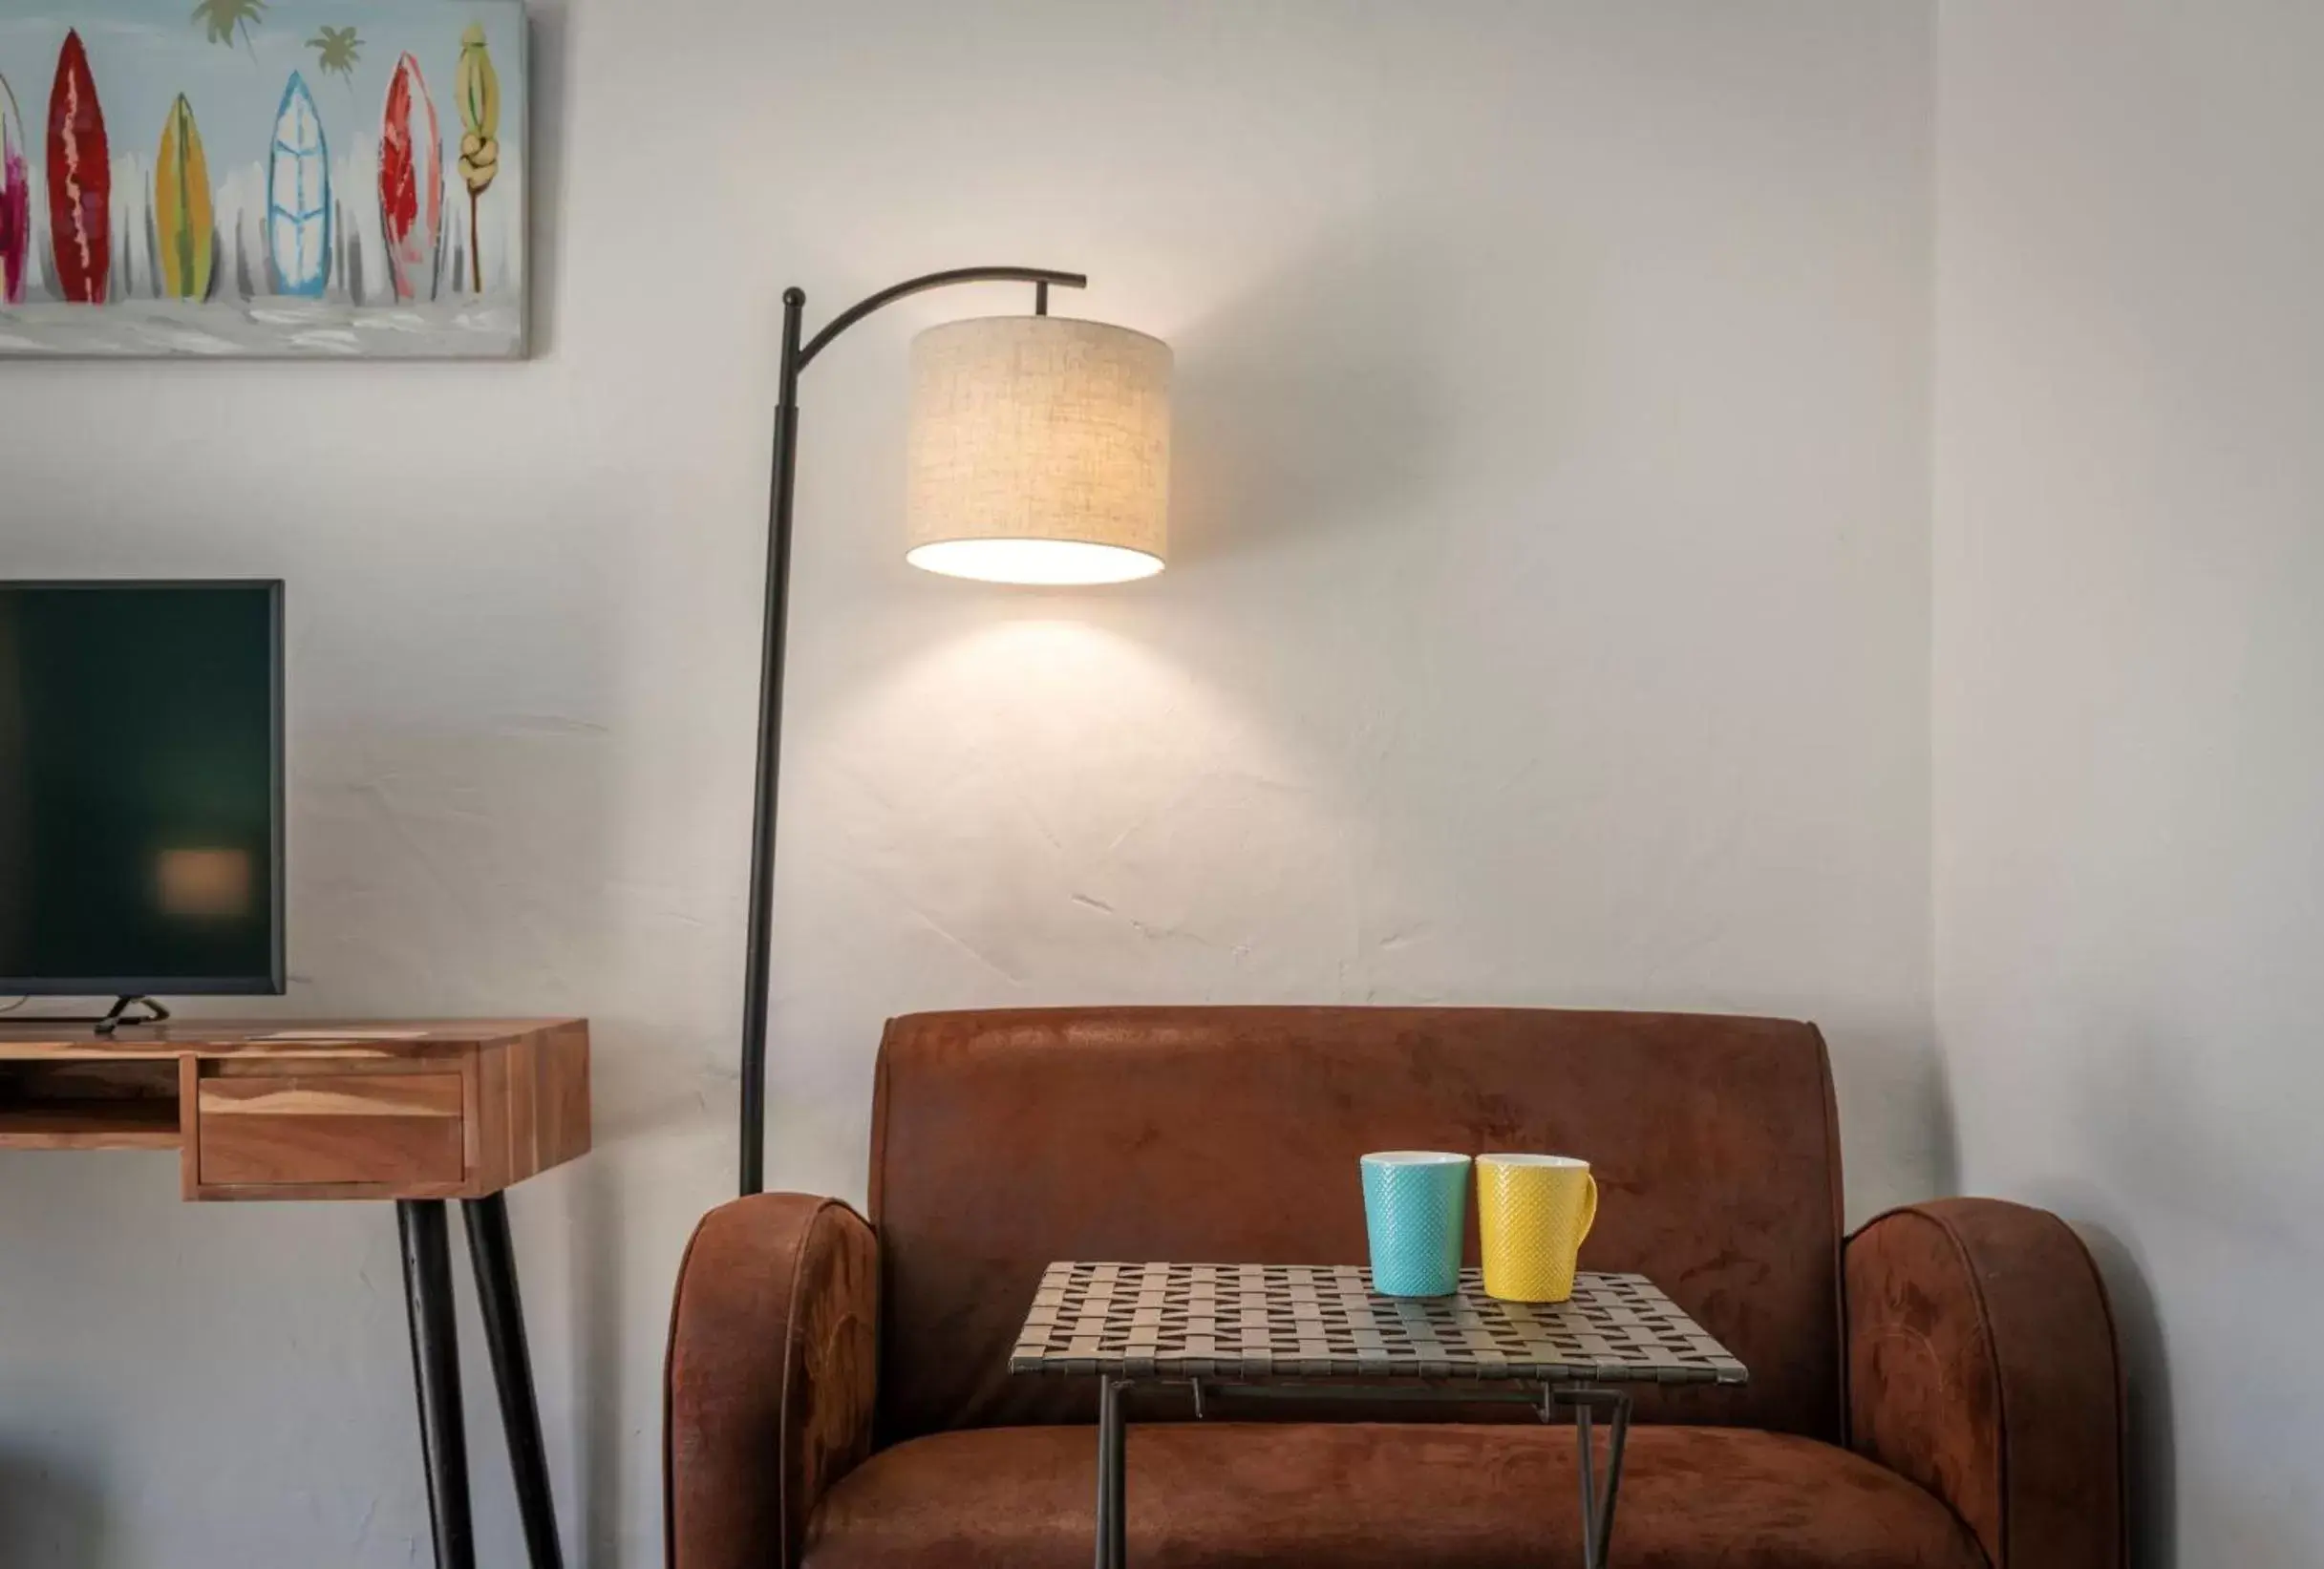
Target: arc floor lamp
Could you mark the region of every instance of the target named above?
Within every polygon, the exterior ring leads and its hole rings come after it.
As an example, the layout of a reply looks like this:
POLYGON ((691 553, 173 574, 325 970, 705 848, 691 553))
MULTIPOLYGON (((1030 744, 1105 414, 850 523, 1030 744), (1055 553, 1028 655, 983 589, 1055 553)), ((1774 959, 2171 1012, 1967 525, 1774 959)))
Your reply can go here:
POLYGON ((740 1193, 763 1191, 769 952, 800 376, 831 342, 868 314, 907 296, 953 285, 1012 281, 1034 286, 1034 314, 965 320, 928 329, 913 340, 911 417, 907 451, 906 561, 930 571, 991 582, 1057 585, 1119 583, 1162 571, 1166 552, 1170 350, 1158 340, 1122 328, 1048 315, 1051 287, 1084 287, 1085 275, 1030 267, 970 267, 912 278, 859 301, 802 342, 805 295, 796 286, 785 291, 773 456, 742 1030, 740 1193))

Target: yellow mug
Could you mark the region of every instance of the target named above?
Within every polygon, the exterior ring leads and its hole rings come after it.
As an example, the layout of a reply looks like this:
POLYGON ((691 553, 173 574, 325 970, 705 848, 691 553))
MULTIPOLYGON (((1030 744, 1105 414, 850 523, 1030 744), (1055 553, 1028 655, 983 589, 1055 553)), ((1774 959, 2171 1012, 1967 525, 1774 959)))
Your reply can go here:
POLYGON ((1489 1154, 1477 1156, 1474 1164, 1485 1293, 1496 1299, 1529 1303, 1563 1303, 1572 1296, 1579 1248, 1594 1222, 1599 1194, 1588 1162, 1562 1156, 1489 1154))

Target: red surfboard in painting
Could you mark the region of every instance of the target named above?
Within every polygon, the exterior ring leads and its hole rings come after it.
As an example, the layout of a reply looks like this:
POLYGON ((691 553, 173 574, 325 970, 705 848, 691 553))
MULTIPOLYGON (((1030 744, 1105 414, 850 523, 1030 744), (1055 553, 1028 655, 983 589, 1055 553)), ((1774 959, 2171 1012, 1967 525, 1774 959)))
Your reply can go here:
POLYGON ((436 115, 416 60, 408 53, 400 58, 391 81, 382 123, 379 160, 381 220, 394 291, 399 300, 433 299, 437 294, 442 211, 442 151, 436 115))
POLYGON ((0 76, 0 306, 21 304, 26 293, 27 268, 32 232, 29 150, 16 101, 5 76, 0 76))
POLYGON ((102 305, 108 297, 110 270, 110 221, 111 167, 103 116, 82 42, 76 31, 68 32, 60 53, 50 107, 47 153, 47 189, 53 254, 58 285, 66 301, 102 305))

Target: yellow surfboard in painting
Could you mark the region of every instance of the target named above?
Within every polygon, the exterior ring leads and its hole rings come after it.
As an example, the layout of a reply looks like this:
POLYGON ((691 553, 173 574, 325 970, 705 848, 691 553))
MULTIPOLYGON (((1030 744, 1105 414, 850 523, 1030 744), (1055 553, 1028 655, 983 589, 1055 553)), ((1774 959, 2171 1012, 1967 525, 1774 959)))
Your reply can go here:
POLYGON ((213 198, 203 149, 189 102, 181 94, 176 100, 162 132, 155 179, 156 239, 164 295, 197 301, 207 299, 212 282, 215 232, 213 198))

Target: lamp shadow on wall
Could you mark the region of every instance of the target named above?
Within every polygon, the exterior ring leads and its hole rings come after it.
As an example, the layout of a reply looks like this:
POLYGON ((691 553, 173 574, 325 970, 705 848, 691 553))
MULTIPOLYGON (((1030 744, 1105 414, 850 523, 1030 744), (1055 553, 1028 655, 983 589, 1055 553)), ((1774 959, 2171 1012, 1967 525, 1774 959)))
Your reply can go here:
POLYGON ((628 1322, 620 1308, 623 1278, 632 1263, 623 1229, 619 1177, 602 1161, 585 1161, 576 1175, 570 1199, 570 1228, 588 1244, 571 1249, 563 1298, 574 1305, 565 1378, 572 1399, 573 1476, 580 1498, 562 1497, 561 1535, 581 1549, 572 1557, 581 1566, 619 1562, 628 1518, 623 1474, 629 1447, 615 1425, 590 1416, 608 1398, 604 1380, 624 1359, 628 1322))
POLYGON ((1301 536, 1344 531, 1399 514, 1442 482, 1453 400, 1434 302, 1456 263, 1419 238, 1427 226, 1376 220, 1313 245, 1252 288, 1167 331, 1176 354, 1171 521, 1172 569, 1266 550, 1301 536))
POLYGON ((0 1554, 10 1563, 48 1569, 93 1569, 116 1561, 108 1544, 103 1492, 95 1477, 62 1467, 55 1458, 0 1446, 0 1554))
POLYGON ((2173 1408, 2165 1339, 2157 1304, 2137 1254, 2121 1237, 2101 1224, 2078 1219, 2073 1225, 2092 1254, 2104 1283, 2124 1365, 2127 1400, 2126 1467, 2127 1522, 2133 1569, 2172 1569, 2177 1537, 2176 1457, 2173 1408))

